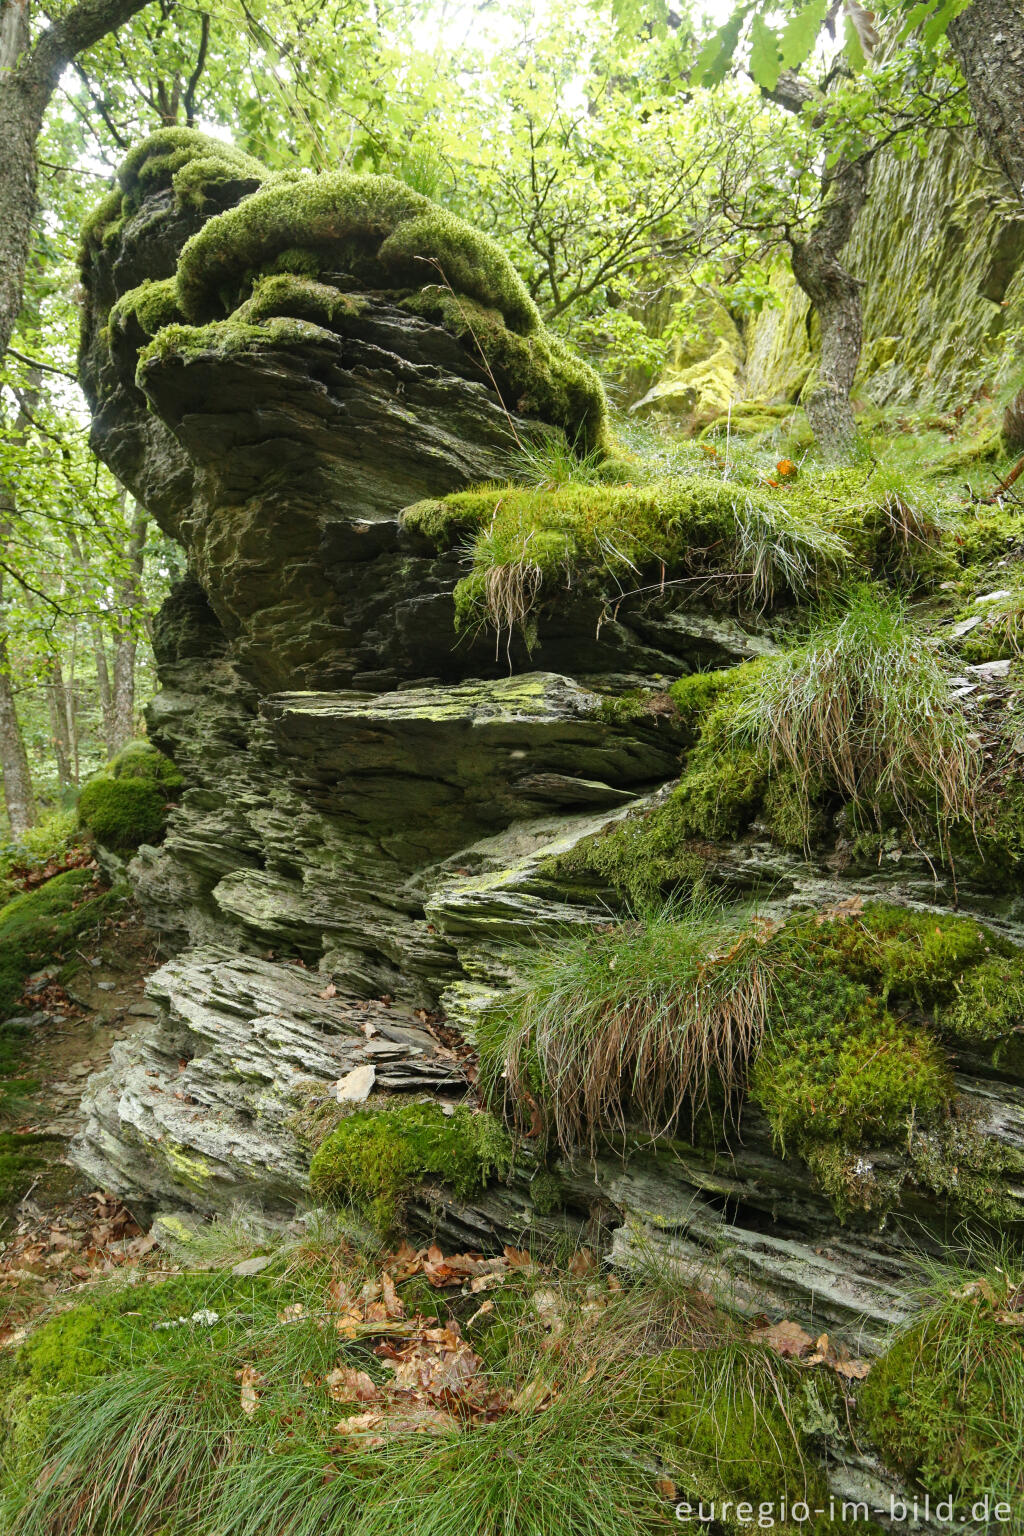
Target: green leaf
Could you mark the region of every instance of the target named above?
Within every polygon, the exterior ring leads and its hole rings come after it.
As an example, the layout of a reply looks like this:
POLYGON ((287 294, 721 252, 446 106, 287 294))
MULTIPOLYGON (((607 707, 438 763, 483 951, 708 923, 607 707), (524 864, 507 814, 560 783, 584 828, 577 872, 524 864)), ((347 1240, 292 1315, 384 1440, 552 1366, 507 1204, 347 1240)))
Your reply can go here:
POLYGON ((725 76, 735 53, 740 31, 747 12, 747 7, 740 7, 723 26, 718 29, 702 50, 691 72, 691 82, 696 85, 711 86, 718 84, 725 76))
POLYGON ((782 67, 786 69, 797 68, 805 62, 813 50, 828 8, 828 0, 814 0, 790 19, 783 31, 779 40, 782 67))
POLYGON ((779 78, 781 66, 779 61, 777 39, 758 11, 753 17, 749 66, 751 74, 758 85, 768 91, 774 90, 779 78))
POLYGON ((856 28, 848 15, 844 15, 845 46, 844 51, 851 70, 856 74, 862 72, 866 65, 866 60, 856 28))

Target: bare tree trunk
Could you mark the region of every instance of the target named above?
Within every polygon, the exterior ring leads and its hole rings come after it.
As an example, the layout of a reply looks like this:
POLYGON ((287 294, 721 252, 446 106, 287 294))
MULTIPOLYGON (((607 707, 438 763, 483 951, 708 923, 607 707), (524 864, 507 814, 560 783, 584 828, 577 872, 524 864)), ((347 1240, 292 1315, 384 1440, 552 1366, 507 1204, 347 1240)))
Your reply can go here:
POLYGON ((1024 203, 1024 10, 1019 0, 975 0, 949 23, 947 35, 966 82, 975 125, 990 154, 1008 178, 1019 200, 1024 203))
POLYGON ((824 206, 806 239, 791 241, 793 275, 818 315, 820 330, 820 357, 814 390, 804 402, 810 425, 821 450, 829 458, 847 457, 855 439, 856 429, 850 395, 860 358, 862 342, 862 314, 859 281, 843 267, 840 256, 850 237, 854 223, 867 198, 868 168, 863 160, 842 161, 830 172, 824 206))
POLYGON ((72 788, 76 781, 72 759, 72 751, 69 721, 70 702, 65 685, 59 656, 55 653, 48 657, 45 667, 45 681, 48 709, 51 726, 51 736, 57 767, 59 783, 62 791, 72 788))
POLYGON ((135 669, 138 629, 138 613, 143 601, 141 584, 148 518, 144 509, 136 502, 128 550, 128 562, 124 577, 118 584, 118 612, 116 622, 113 666, 112 751, 119 751, 134 735, 135 669))
POLYGON ((102 721, 103 737, 108 756, 113 756, 116 749, 113 745, 114 735, 113 702, 110 673, 102 628, 97 623, 90 623, 90 628, 97 681, 97 687, 102 721))
POLYGON ((36 145, 46 110, 64 69, 77 56, 145 7, 149 0, 80 0, 43 28, 32 42, 29 20, 29 0, 0 0, 0 209, 4 210, 0 230, 0 363, 5 356, 21 306, 25 272, 30 252, 37 186, 36 145))
MULTIPOLYGON (((867 201, 870 152, 854 160, 843 159, 822 173, 822 206, 812 227, 803 237, 787 231, 794 277, 819 318, 820 354, 815 389, 803 403, 818 446, 826 457, 843 458, 850 452, 856 431, 850 395, 860 357, 862 338, 861 284, 843 267, 840 257, 852 233, 854 222, 867 201)), ((783 71, 775 88, 762 94, 791 112, 800 114, 818 95, 793 71, 783 71)))
MULTIPOLYGON (((0 627, 0 766, 2 770, 5 802, 12 834, 17 837, 33 825, 36 819, 36 808, 28 760, 16 709, 7 633, 0 627)), ((0 571, 0 597, 2 593, 3 575, 0 571)), ((5 530, 0 527, 0 544, 5 530)))

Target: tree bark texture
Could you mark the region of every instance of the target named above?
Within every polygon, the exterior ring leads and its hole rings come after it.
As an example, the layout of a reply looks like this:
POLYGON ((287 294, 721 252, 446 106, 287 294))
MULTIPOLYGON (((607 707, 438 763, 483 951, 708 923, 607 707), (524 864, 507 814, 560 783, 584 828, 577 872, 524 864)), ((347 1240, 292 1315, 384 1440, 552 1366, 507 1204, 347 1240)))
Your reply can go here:
POLYGON ((0 363, 6 355, 21 306, 35 213, 37 180, 36 145, 49 102, 65 67, 77 56, 143 9, 149 0, 80 0, 60 19, 53 22, 31 42, 28 0, 0 0, 0 247, 0 363))
MULTIPOLYGON (((0 627, 0 766, 2 770, 5 804, 12 834, 17 837, 33 825, 36 819, 36 810, 28 759, 17 713, 6 629, 0 627)), ((0 571, 0 597, 2 597, 3 573, 0 571)), ((0 546, 4 541, 4 530, 0 526, 0 546)))
POLYGON ((70 704, 59 656, 54 654, 48 658, 46 666, 46 685, 47 703, 51 726, 51 735, 58 772, 58 779, 62 792, 73 787, 75 780, 70 725, 70 704))
POLYGON ((989 153, 1009 180, 1018 199, 1024 204, 1024 4, 1019 0, 975 0, 949 23, 948 38, 966 82, 975 125, 989 153))
MULTIPOLYGON (((862 312, 859 283, 844 267, 840 259, 857 217, 867 200, 870 152, 855 160, 842 159, 822 176, 823 203, 814 223, 805 236, 789 235, 792 268, 795 279, 819 318, 820 358, 814 391, 803 401, 816 442, 827 457, 842 458, 850 451, 856 432, 850 394, 859 362, 862 342, 862 312)), ((774 89, 763 91, 764 96, 798 115, 817 94, 793 71, 783 71, 774 89)))
POLYGON ((114 637, 111 746, 112 754, 125 746, 134 737, 135 667, 138 640, 137 612, 142 602, 141 583, 148 518, 143 508, 136 503, 128 549, 125 574, 118 584, 118 609, 114 637))
POLYGON ((842 458, 850 451, 856 431, 850 396, 861 353, 862 337, 862 312, 859 282, 845 268, 840 259, 857 217, 867 200, 868 166, 864 160, 843 161, 831 172, 823 208, 805 239, 790 239, 794 277, 816 311, 820 328, 820 356, 814 388, 803 402, 816 440, 826 457, 842 458))

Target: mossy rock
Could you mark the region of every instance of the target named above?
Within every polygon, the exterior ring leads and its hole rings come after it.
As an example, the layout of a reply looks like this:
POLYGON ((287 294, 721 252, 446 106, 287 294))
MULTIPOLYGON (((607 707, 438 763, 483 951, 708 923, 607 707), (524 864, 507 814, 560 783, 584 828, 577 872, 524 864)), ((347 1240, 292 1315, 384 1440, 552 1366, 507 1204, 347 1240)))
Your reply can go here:
POLYGON ((415 1188, 431 1175, 449 1186, 463 1198, 482 1189, 492 1175, 506 1173, 511 1161, 511 1142, 497 1120, 487 1112, 475 1113, 463 1105, 447 1115, 439 1104, 429 1103, 396 1103, 384 1108, 360 1110, 349 1115, 323 1142, 310 1163, 310 1185, 315 1196, 350 1205, 379 1232, 391 1231, 415 1188))
POLYGON ((155 782, 169 791, 180 789, 184 781, 180 771, 170 758, 144 740, 128 743, 108 764, 106 772, 115 779, 137 779, 155 782))
POLYGON ((79 797, 78 808, 80 821, 102 846, 121 852, 133 850, 144 844, 159 843, 166 829, 167 792, 153 781, 131 778, 96 778, 84 786, 79 797))
POLYGON ((121 297, 108 315, 87 316, 87 333, 106 323, 109 343, 135 330, 151 340, 139 357, 140 380, 148 365, 171 355, 186 357, 205 351, 225 353, 262 344, 296 344, 309 339, 297 326, 340 327, 361 308, 362 297, 318 280, 322 274, 345 273, 346 285, 399 303, 457 335, 509 410, 534 415, 559 428, 581 453, 607 448, 609 440, 604 392, 596 373, 543 325, 537 307, 506 255, 494 241, 402 182, 386 176, 339 173, 310 177, 291 172, 273 175, 246 154, 187 129, 162 130, 132 150, 118 172, 119 189, 102 203, 85 227, 82 262, 86 286, 93 257, 114 242, 125 221, 149 193, 169 188, 179 209, 214 212, 182 249, 174 278, 142 285, 121 297))
POLYGON ((133 850, 144 844, 158 843, 165 833, 168 802, 175 797, 183 782, 182 775, 173 762, 145 741, 131 743, 115 756, 102 774, 95 777, 83 787, 78 800, 78 820, 102 846, 119 853, 133 850))
POLYGON ((103 920, 119 905, 122 898, 115 892, 105 892, 97 885, 93 871, 79 868, 60 874, 33 890, 17 897, 0 910, 0 1019, 10 1013, 29 973, 63 957, 85 931, 103 920))
POLYGON ((828 1507, 828 1481, 815 1459, 805 1425, 838 1424, 839 1394, 824 1376, 803 1374, 770 1351, 740 1343, 727 1343, 706 1350, 676 1350, 657 1359, 646 1385, 647 1401, 653 1405, 658 1442, 679 1486, 705 1502, 714 1501, 726 1530, 743 1529, 738 1517, 720 1514, 723 1502, 775 1505, 777 1529, 825 1530, 828 1520, 815 1516, 813 1510, 828 1507), (778 1516, 781 1502, 789 1508, 807 1502, 810 1519, 791 1523, 778 1516))
POLYGON ((1021 1344, 1019 1301, 1010 1292, 1006 1271, 1001 1268, 986 1276, 970 1277, 895 1337, 860 1389, 858 1404, 860 1420, 891 1466, 913 1477, 931 1494, 963 1501, 984 1498, 1009 1501, 1017 1512, 1024 1497, 1024 1457, 1021 1453, 1021 1425, 1024 1420, 1024 1351, 1021 1344))

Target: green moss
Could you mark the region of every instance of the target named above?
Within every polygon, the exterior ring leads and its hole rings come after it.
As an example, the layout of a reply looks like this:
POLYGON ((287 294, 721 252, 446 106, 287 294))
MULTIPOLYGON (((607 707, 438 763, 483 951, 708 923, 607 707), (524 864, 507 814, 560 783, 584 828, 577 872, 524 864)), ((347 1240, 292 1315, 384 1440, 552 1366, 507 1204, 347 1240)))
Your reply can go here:
POLYGON ((599 833, 582 840, 572 850, 548 862, 544 871, 558 881, 573 880, 581 876, 596 875, 622 897, 640 907, 659 894, 693 887, 702 879, 705 865, 698 852, 687 846, 684 833, 679 824, 677 802, 671 798, 650 810, 630 816, 599 833))
POLYGON ((0 1019, 11 1012, 30 973, 63 957, 86 930, 104 919, 119 903, 121 898, 97 887, 92 870, 73 869, 55 877, 33 890, 17 897, 0 910, 0 1019))
POLYGON ((956 1041, 998 1046, 1024 1030, 1024 958, 1005 956, 977 965, 957 980, 953 997, 936 1011, 935 1024, 944 1035, 956 1041))
POLYGON ((713 705, 718 701, 729 686, 735 684, 735 677, 731 668, 711 671, 690 673, 673 682, 669 691, 680 718, 688 727, 695 741, 699 733, 701 724, 713 705))
POLYGON ((751 1096, 766 1110, 779 1143, 804 1151, 825 1144, 855 1149, 900 1142, 912 1122, 927 1125, 952 1098, 952 1081, 943 1053, 929 1029, 890 1012, 888 1007, 923 1008, 952 995, 962 974, 1010 946, 973 920, 872 903, 860 913, 820 919, 793 919, 776 937, 774 1020, 770 1039, 751 1076, 751 1096))
POLYGON ((129 152, 118 171, 118 180, 129 209, 137 207, 145 195, 159 187, 173 187, 179 202, 203 207, 215 190, 228 186, 238 191, 257 185, 267 178, 268 172, 260 162, 229 144, 189 128, 171 127, 157 131, 129 152))
MULTIPOLYGON (((769 1352, 749 1345, 726 1344, 709 1350, 671 1352, 656 1361, 645 1390, 658 1421, 657 1436, 670 1468, 683 1489, 705 1501, 714 1500, 720 1511, 723 1501, 778 1504, 807 1502, 811 1510, 828 1506, 828 1486, 823 1472, 814 1460, 805 1423, 836 1423, 838 1393, 820 1376, 807 1376, 769 1352)), ((798 1528, 823 1530, 827 1521, 813 1516, 798 1528)), ((742 1528, 738 1517, 726 1515, 721 1523, 729 1530, 742 1528)), ((776 1516, 778 1529, 796 1529, 776 1516)))
POLYGON ((174 278, 161 281, 146 280, 138 287, 124 294, 111 309, 108 322, 111 332, 124 332, 132 321, 148 336, 152 337, 163 327, 181 321, 182 317, 177 305, 176 284, 174 278))
POLYGON ((457 623, 462 627, 502 620, 493 610, 492 583, 500 574, 502 589, 517 581, 527 597, 518 604, 523 618, 537 602, 567 588, 584 587, 610 600, 651 580, 705 579, 726 594, 742 594, 749 604, 768 603, 777 593, 806 594, 833 580, 848 558, 845 544, 812 518, 798 523, 781 501, 710 475, 691 474, 640 486, 562 485, 555 488, 491 487, 413 506, 404 513, 404 525, 446 549, 472 538, 473 570, 455 588, 457 623))
POLYGON ((429 287, 403 303, 405 307, 443 325, 458 337, 480 364, 482 374, 497 390, 508 412, 538 416, 561 427, 570 445, 582 454, 606 451, 611 444, 603 386, 592 368, 574 354, 562 340, 542 326, 531 327, 525 334, 506 320, 499 307, 482 305, 438 287, 429 287))
POLYGON ((0 1425, 5 1433, 4 1456, 8 1468, 27 1464, 44 1439, 56 1416, 96 1378, 191 1350, 198 1341, 212 1350, 223 1350, 250 1321, 253 1293, 271 1282, 264 1277, 242 1279, 225 1272, 210 1271, 179 1275, 159 1283, 98 1287, 87 1299, 35 1326, 14 1354, 0 1401, 0 1425))
POLYGON ((983 1223, 995 1233, 1020 1224, 1021 1210, 1019 1191, 1024 1180, 1024 1153, 978 1127, 974 1114, 962 1105, 954 1106, 954 1114, 925 1130, 915 1130, 909 1141, 907 1175, 920 1187, 942 1198, 963 1217, 983 1223))
POLYGON ((266 346, 287 347, 300 346, 319 337, 322 327, 309 321, 287 317, 271 317, 260 324, 232 320, 200 326, 166 325, 138 354, 137 380, 143 385, 147 366, 174 357, 186 362, 206 353, 222 356, 266 346))
POLYGON ((97 777, 86 784, 79 795, 78 810, 80 823, 102 845, 116 851, 132 850, 144 843, 159 843, 166 829, 167 791, 156 782, 141 779, 97 777))
POLYGON ((296 248, 318 252, 327 267, 336 264, 370 288, 418 289, 440 276, 458 293, 500 312, 505 325, 524 335, 539 328, 539 315, 523 284, 499 246, 400 181, 388 177, 335 174, 298 179, 275 179, 235 208, 210 220, 185 246, 177 268, 182 309, 197 323, 229 312, 236 306, 223 297, 247 286, 247 274, 258 273, 283 252, 296 248))
POLYGON ((460 1107, 448 1116, 437 1103, 402 1103, 385 1108, 357 1111, 348 1116, 321 1144, 310 1165, 310 1184, 314 1195, 350 1204, 380 1232, 393 1229, 404 1204, 417 1185, 431 1175, 450 1185, 462 1197, 481 1189, 493 1173, 503 1174, 510 1161, 510 1144, 504 1131, 492 1116, 460 1107))
POLYGON ((291 273, 277 273, 258 278, 254 284, 251 298, 239 307, 232 318, 232 323, 257 324, 274 317, 292 318, 329 326, 359 313, 365 306, 365 299, 361 296, 341 292, 333 286, 291 273))
POLYGON ((1024 1414, 1024 1352, 1021 1347, 1019 1302, 1011 1295, 1012 1283, 1002 1266, 934 1300, 921 1317, 897 1335, 861 1387, 858 1406, 861 1420, 891 1465, 917 1479, 928 1492, 965 1501, 988 1496, 991 1503, 1008 1499, 1016 1511, 1024 1494, 1024 1461, 1020 1453, 1020 1428, 1024 1414))
POLYGON ((184 781, 180 771, 171 759, 145 740, 128 743, 108 764, 106 771, 113 779, 136 779, 154 782, 169 791, 180 789, 184 781))
MULTIPOLYGON (((927 1031, 902 1021, 887 1013, 865 987, 832 970, 796 970, 776 972, 772 1037, 750 1072, 750 1097, 765 1110, 780 1148, 804 1151, 822 1142, 858 1148, 900 1141, 914 1119, 927 1122, 948 1104, 953 1092, 952 1076, 941 1051, 927 1031)), ((813 953, 808 951, 808 965, 814 965, 813 953)))

